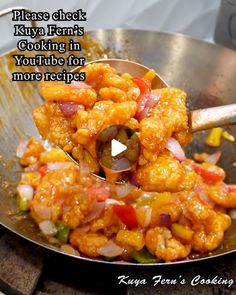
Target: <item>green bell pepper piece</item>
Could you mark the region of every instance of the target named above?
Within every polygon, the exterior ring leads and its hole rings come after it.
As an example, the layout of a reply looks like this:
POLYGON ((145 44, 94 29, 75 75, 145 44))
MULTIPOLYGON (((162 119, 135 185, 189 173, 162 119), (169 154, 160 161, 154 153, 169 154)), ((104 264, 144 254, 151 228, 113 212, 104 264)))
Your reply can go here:
POLYGON ((63 243, 67 243, 69 236, 70 229, 63 224, 62 222, 58 221, 57 223, 56 221, 56 226, 57 230, 58 230, 56 235, 57 239, 63 243))
POLYGON ((145 248, 139 251, 134 250, 134 251, 131 252, 131 257, 135 260, 140 263, 154 263, 159 261, 145 248))

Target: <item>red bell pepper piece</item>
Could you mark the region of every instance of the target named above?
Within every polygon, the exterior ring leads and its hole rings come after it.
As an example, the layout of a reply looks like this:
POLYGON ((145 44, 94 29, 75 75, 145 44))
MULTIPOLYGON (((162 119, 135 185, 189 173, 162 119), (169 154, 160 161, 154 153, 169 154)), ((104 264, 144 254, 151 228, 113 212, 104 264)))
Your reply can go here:
POLYGON ((136 116, 137 118, 144 109, 150 97, 151 92, 151 88, 145 80, 137 77, 135 77, 132 79, 134 83, 138 86, 140 90, 140 94, 137 101, 138 107, 136 114, 136 116))
POLYGON ((204 181, 208 184, 214 184, 223 180, 225 176, 225 174, 223 172, 215 170, 216 171, 212 170, 199 166, 201 165, 194 164, 193 167, 194 171, 203 178, 204 181))
POLYGON ((136 214, 135 210, 132 206, 128 205, 114 205, 113 208, 114 213, 118 216, 121 221, 130 229, 138 227, 137 215, 136 214))
POLYGON ((42 177, 45 176, 46 172, 47 174, 47 169, 48 169, 47 165, 44 165, 39 168, 39 172, 42 177))

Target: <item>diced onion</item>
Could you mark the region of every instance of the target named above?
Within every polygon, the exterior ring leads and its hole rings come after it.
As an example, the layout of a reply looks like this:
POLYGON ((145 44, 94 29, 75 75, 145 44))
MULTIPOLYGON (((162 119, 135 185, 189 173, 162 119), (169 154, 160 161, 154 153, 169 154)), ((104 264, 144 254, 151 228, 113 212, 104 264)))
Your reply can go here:
POLYGON ((25 184, 21 184, 17 186, 17 191, 20 196, 21 197, 26 200, 31 200, 33 199, 34 191, 33 187, 31 185, 25 184))
POLYGON ((146 217, 144 226, 147 227, 148 227, 151 221, 152 211, 153 210, 149 207, 147 207, 146 210, 146 217))
POLYGON ((25 172, 34 172, 38 171, 39 167, 39 163, 36 162, 36 163, 31 164, 24 169, 25 172))
POLYGON ((175 138, 171 137, 170 137, 167 142, 166 146, 166 150, 167 149, 180 161, 182 161, 186 159, 185 154, 181 146, 177 140, 175 138))
POLYGON ((83 223, 87 223, 99 217, 102 213, 105 207, 105 203, 103 202, 95 202, 93 205, 92 209, 88 215, 87 215, 83 221, 83 223))
POLYGON ((116 200, 116 199, 109 198, 105 200, 105 208, 106 208, 113 205, 124 205, 124 202, 116 200))
POLYGON ((143 211, 145 214, 145 220, 143 225, 144 227, 148 227, 151 221, 152 209, 148 206, 142 206, 144 207, 140 207, 139 210, 143 211))
POLYGON ((63 245, 61 245, 60 250, 66 253, 71 255, 80 256, 79 252, 76 250, 71 246, 67 244, 63 245))
POLYGON ((218 162, 221 156, 221 152, 219 151, 217 152, 216 152, 208 156, 205 160, 205 162, 210 163, 214 165, 218 162))
POLYGON ((60 243, 58 239, 54 236, 46 236, 49 243, 56 246, 60 245, 60 243))
POLYGON ((53 236, 57 233, 57 229, 54 224, 53 222, 52 224, 52 222, 48 220, 45 220, 40 223, 39 222, 39 227, 43 234, 49 236, 53 236))
POLYGON ((46 151, 50 151, 53 147, 51 143, 47 140, 44 140, 43 143, 43 145, 46 151))
POLYGON ((199 199, 204 203, 209 205, 212 209, 215 205, 215 204, 208 196, 204 189, 201 185, 196 185, 194 189, 194 190, 198 195, 199 199))
POLYGON ((130 170, 130 163, 128 159, 124 157, 120 159, 119 159, 112 165, 111 170, 116 171, 122 172, 130 170))
POLYGON ((115 188, 117 196, 122 198, 123 197, 127 196, 135 187, 136 186, 134 186, 130 183, 126 182, 128 183, 116 185, 115 188))
POLYGON ((155 193, 152 192, 140 191, 140 195, 139 198, 141 199, 145 198, 143 199, 148 198, 149 198, 155 194, 155 193))
POLYGON ((205 203, 208 204, 212 209, 215 205, 215 203, 210 199, 206 193, 207 192, 204 192, 203 190, 199 192, 198 195, 198 196, 200 199, 201 200, 205 203))
POLYGON ((16 155, 18 158, 22 158, 24 154, 26 149, 29 142, 29 140, 23 140, 25 141, 21 141, 18 146, 16 150, 16 155))
POLYGON ((86 175, 87 174, 91 172, 90 170, 91 170, 87 164, 83 161, 80 160, 79 162, 79 166, 80 172, 86 175))
POLYGON ((49 162, 47 165, 47 170, 49 171, 58 170, 62 169, 69 168, 73 165, 72 162, 49 162))
POLYGON ((51 213, 52 209, 50 207, 46 207, 42 205, 34 205, 33 204, 32 209, 35 213, 40 219, 47 220, 51 218, 51 213))
POLYGON ((104 246, 99 249, 98 250, 98 254, 99 254, 106 257, 115 257, 121 255, 123 253, 124 249, 119 246, 111 240, 109 240, 104 246))
POLYGON ((187 171, 188 171, 192 172, 193 170, 193 166, 189 163, 184 162, 183 165, 187 171))

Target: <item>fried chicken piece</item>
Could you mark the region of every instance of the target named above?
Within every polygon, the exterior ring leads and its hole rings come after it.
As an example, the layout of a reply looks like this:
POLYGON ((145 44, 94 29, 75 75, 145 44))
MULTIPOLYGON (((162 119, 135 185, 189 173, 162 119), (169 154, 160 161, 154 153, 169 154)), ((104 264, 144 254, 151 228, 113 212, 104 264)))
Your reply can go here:
POLYGON ((195 174, 185 168, 179 161, 169 154, 166 153, 159 156, 155 162, 148 163, 138 168, 137 173, 137 177, 142 189, 147 191, 166 192, 164 191, 173 192, 177 192, 183 190, 189 190, 194 187, 195 181, 195 174))

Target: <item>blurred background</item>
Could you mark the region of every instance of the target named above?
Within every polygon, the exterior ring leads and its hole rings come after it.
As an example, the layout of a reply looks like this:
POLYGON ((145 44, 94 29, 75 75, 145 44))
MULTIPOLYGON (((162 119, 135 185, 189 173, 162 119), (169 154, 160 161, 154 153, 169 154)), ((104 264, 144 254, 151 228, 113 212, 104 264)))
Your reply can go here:
MULTIPOLYGON (((119 28, 127 28, 169 32, 186 34, 195 38, 214 43, 215 42, 219 43, 232 49, 236 49, 236 0, 151 0, 147 1, 139 0, 121 0, 117 1, 103 0, 39 0, 0 0, 0 10, 8 7, 17 6, 24 6, 34 11, 45 11, 52 12, 61 8, 65 11, 74 11, 81 8, 87 12, 87 21, 85 25, 86 30, 119 28)), ((16 40, 13 36, 13 31, 11 21, 11 14, 1 18, 0 23, 1 38, 0 51, 1 53, 16 46, 16 40)), ((70 25, 67 21, 63 25, 70 25)), ((46 25, 44 22, 39 25, 46 25)))

